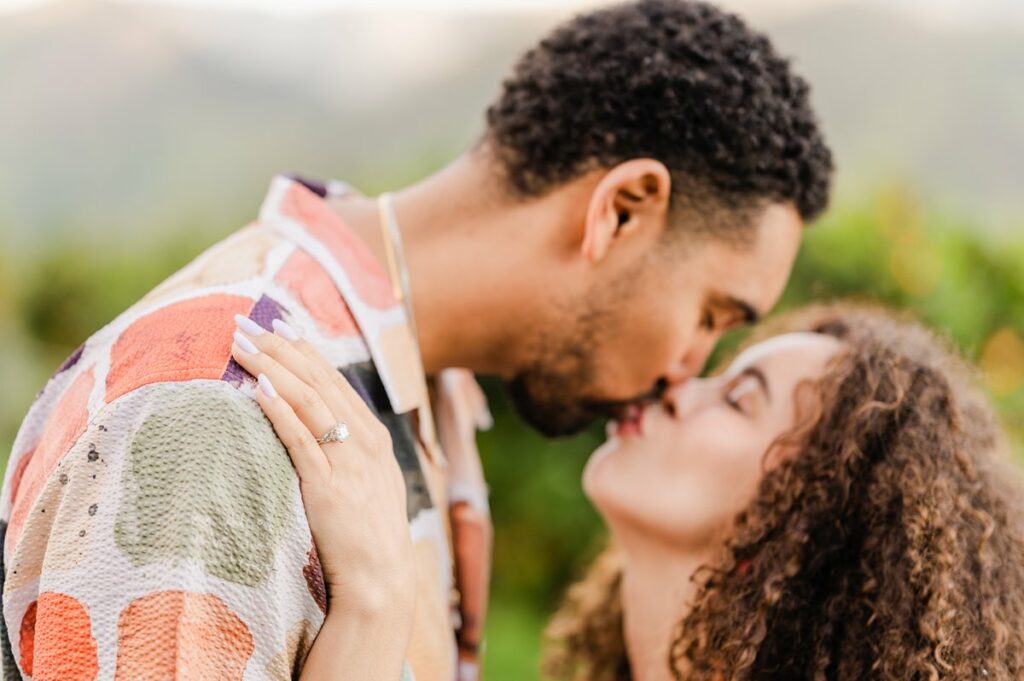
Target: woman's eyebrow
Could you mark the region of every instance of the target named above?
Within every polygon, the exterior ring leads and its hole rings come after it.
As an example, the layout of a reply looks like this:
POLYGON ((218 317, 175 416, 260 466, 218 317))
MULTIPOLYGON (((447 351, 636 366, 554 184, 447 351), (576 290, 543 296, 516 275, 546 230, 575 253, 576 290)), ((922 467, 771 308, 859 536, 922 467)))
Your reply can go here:
POLYGON ((740 376, 749 376, 754 378, 759 384, 767 400, 771 403, 771 394, 766 377, 762 370, 756 366, 752 365, 746 367, 740 372, 740 376))

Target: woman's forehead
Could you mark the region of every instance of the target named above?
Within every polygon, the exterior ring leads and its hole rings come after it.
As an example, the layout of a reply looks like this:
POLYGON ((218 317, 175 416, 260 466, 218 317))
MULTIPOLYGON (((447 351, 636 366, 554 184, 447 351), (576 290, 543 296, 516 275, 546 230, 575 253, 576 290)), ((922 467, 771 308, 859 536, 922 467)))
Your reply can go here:
POLYGON ((796 356, 807 361, 806 365, 809 370, 822 365, 835 354, 841 346, 841 342, 833 337, 822 334, 809 332, 794 332, 773 337, 749 347, 736 357, 725 373, 729 375, 734 375, 751 366, 762 366, 776 359, 796 356))

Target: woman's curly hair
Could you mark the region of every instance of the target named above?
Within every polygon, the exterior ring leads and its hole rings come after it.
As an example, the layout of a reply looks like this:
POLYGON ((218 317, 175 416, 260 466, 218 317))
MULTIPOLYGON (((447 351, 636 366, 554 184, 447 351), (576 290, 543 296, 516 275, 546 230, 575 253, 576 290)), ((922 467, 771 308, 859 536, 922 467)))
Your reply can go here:
MULTIPOLYGON (((775 331, 808 330, 840 338, 846 346, 817 385, 819 409, 779 442, 797 443, 799 452, 764 475, 756 498, 736 519, 723 563, 698 570, 699 591, 675 638, 666 665, 678 679, 953 680, 1006 680, 1024 678, 1024 550, 1016 470, 1006 455, 1001 431, 965 364, 924 328, 876 310, 843 306, 807 309, 774 325, 775 331)), ((621 573, 612 548, 573 589, 548 631, 553 643, 546 660, 546 670, 557 679, 619 681, 631 679, 622 636, 621 573)))

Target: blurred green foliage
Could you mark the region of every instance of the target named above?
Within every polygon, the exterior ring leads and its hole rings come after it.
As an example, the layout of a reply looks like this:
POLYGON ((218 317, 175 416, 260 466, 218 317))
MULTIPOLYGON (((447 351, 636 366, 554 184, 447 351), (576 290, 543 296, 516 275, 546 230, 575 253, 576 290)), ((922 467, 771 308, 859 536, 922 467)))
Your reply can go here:
MULTIPOLYGON (((995 242, 971 221, 930 213, 907 188, 892 187, 861 203, 838 208, 809 231, 781 307, 790 308, 814 300, 850 297, 906 307, 953 339, 978 366, 1019 449, 1024 432, 1024 240, 995 242)), ((547 441, 525 428, 511 412, 498 384, 485 381, 497 424, 479 439, 491 488, 496 529, 494 591, 485 676, 489 681, 520 681, 536 677, 541 628, 567 584, 602 545, 603 534, 599 520, 582 495, 579 482, 584 462, 603 437, 600 427, 570 440, 547 441)), ((0 254, 0 370, 6 378, 0 410, 0 451, 5 458, 25 410, 47 376, 74 347, 156 284, 234 226, 199 230, 193 224, 159 232, 175 237, 118 245, 64 239, 35 254, 0 254)), ((735 336, 722 344, 726 348, 738 342, 735 336)))

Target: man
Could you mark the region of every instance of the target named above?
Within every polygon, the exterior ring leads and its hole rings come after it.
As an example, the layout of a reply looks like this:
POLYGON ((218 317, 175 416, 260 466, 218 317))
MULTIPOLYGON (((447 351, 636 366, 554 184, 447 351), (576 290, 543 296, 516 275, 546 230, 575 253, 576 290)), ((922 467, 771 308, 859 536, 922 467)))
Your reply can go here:
POLYGON ((407 668, 417 681, 474 677, 482 604, 486 505, 479 490, 453 485, 438 443, 425 379, 452 365, 504 377, 523 418, 546 435, 569 434, 604 416, 635 429, 636 405, 698 372, 721 333, 765 315, 782 293, 806 221, 821 213, 827 201, 831 160, 808 102, 808 89, 762 36, 712 6, 676 0, 652 0, 595 11, 564 24, 521 58, 487 115, 487 129, 478 144, 433 176, 382 201, 363 197, 343 187, 276 178, 256 222, 213 247, 87 341, 47 384, 30 411, 15 443, 3 490, 5 671, 38 679, 291 678, 323 620, 325 587, 288 456, 253 400, 252 378, 229 358, 235 321, 251 334, 285 319, 335 362, 389 427, 406 479, 421 590, 407 668), (470 513, 446 513, 450 496, 470 513))

